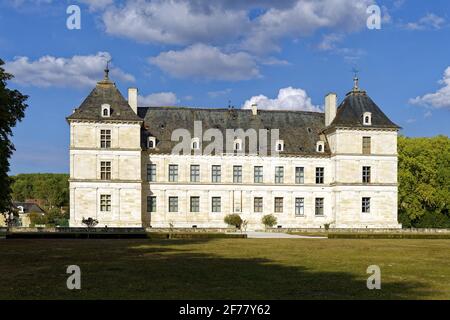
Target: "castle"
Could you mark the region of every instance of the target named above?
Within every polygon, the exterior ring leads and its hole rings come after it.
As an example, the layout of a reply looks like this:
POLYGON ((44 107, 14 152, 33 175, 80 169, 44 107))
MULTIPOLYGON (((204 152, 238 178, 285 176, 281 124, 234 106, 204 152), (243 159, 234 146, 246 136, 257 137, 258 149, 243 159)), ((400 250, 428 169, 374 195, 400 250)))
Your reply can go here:
POLYGON ((276 216, 278 228, 318 228, 328 225, 332 228, 400 228, 397 218, 397 135, 399 127, 388 118, 363 90, 359 90, 357 77, 352 89, 337 108, 337 94, 331 93, 325 96, 325 113, 298 111, 259 110, 255 104, 250 110, 229 108, 213 109, 170 107, 138 107, 137 88, 129 88, 127 101, 121 94, 105 70, 105 75, 79 107, 67 119, 70 126, 70 227, 83 227, 82 219, 91 217, 100 221, 98 226, 119 227, 142 227, 217 228, 226 227, 224 216, 235 212, 248 222, 248 229, 262 229, 262 216, 269 214, 276 216), (227 146, 226 151, 211 147, 207 142, 213 140, 227 146), (180 145, 179 138, 184 138, 182 152, 173 152, 180 145), (213 138, 207 133, 211 130, 218 135, 213 138), (174 139, 174 134, 178 129, 181 134, 174 139))

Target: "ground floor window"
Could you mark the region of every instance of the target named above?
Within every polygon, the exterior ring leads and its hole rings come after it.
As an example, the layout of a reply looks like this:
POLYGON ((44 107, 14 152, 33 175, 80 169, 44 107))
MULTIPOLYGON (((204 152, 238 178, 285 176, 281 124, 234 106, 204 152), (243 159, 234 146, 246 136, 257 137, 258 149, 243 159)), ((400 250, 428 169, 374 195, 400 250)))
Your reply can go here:
POLYGON ((304 214, 304 198, 295 198, 295 215, 298 216, 303 216, 304 214))
POLYGON ((263 212, 263 198, 261 197, 255 197, 254 200, 254 212, 263 212))
POLYGON ((156 196, 148 196, 147 199, 147 212, 156 212, 156 196))
POLYGON ((100 211, 105 212, 110 212, 111 210, 111 195, 102 194, 101 196, 100 194, 100 211))
POLYGON ((196 196, 192 196, 191 198, 190 196, 190 212, 199 212, 200 206, 200 197, 196 196))
POLYGON ((212 212, 221 212, 221 198, 219 197, 212 197, 212 212))
POLYGON ((324 198, 316 198, 315 201, 315 215, 318 216, 323 216, 324 214, 324 198))
POLYGON ((370 197, 363 197, 362 200, 362 212, 365 213, 370 213, 370 197))
POLYGON ((282 213, 283 211, 283 198, 281 197, 276 197, 275 200, 274 207, 274 211, 277 213, 282 213))
POLYGON ((169 212, 178 212, 178 197, 169 197, 169 212))

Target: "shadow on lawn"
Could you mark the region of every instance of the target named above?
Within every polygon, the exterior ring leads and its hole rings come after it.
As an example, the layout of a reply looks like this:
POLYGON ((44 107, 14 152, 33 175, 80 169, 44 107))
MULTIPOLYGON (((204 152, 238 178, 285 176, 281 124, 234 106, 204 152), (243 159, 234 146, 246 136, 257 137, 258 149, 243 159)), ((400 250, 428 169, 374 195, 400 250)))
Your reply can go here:
MULTIPOLYGON (((127 240, 73 240, 61 241, 53 247, 49 247, 45 256, 27 263, 31 270, 41 268, 46 276, 39 279, 25 277, 23 272, 16 275, 9 275, 9 281, 18 280, 14 285, 18 291, 12 295, 20 298, 81 299, 384 299, 427 298, 432 291, 418 283, 396 282, 384 282, 382 277, 381 290, 368 290, 365 283, 368 276, 363 269, 359 275, 348 272, 325 272, 308 269, 301 265, 295 266, 287 266, 266 258, 238 258, 226 257, 216 254, 201 252, 202 248, 190 246, 220 240, 177 240, 149 241, 127 240), (79 264, 82 270, 82 291, 70 291, 65 288, 66 275, 60 270, 70 264, 79 264), (40 281, 38 289, 33 282, 40 281)), ((16 254, 14 263, 26 264, 24 257, 16 254)), ((40 247, 35 242, 29 244, 29 250, 33 250, 33 246, 40 247)), ((0 297, 6 292, 0 289, 0 297)))

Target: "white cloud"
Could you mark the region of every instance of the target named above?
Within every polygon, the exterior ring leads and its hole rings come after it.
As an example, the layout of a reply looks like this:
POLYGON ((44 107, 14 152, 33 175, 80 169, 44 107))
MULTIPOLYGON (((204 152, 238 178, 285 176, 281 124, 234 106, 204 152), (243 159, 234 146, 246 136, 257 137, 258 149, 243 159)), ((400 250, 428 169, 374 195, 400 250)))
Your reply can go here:
POLYGON ((332 50, 336 49, 337 45, 337 43, 341 42, 343 40, 343 36, 342 34, 330 33, 332 34, 327 34, 322 37, 322 41, 318 44, 318 49, 324 51, 332 50))
POLYGON ((223 53, 219 48, 200 44, 196 44, 179 51, 169 51, 160 53, 158 56, 149 58, 149 62, 175 78, 200 78, 212 80, 219 80, 232 81, 245 80, 259 77, 260 75, 257 65, 253 58, 248 54, 244 52, 230 53, 223 53))
MULTIPOLYGON (((19 84, 40 87, 49 87, 53 86, 60 87, 75 87, 94 86, 98 80, 103 79, 103 71, 105 67, 105 62, 111 58, 110 54, 106 52, 99 52, 94 55, 79 56, 77 55, 70 58, 55 57, 47 55, 31 62, 28 57, 16 57, 11 61, 5 62, 5 69, 10 73, 14 75, 13 81, 19 84)), ((111 67, 111 77, 117 79, 129 82, 135 81, 134 77, 118 68, 111 67)))
POLYGON ((251 109, 252 104, 257 104, 257 109, 274 110, 298 110, 320 112, 321 110, 320 106, 313 105, 311 99, 307 94, 305 90, 299 88, 287 87, 279 90, 277 98, 271 99, 263 95, 254 96, 247 100, 242 107, 244 109, 251 109))
POLYGON ((231 93, 232 89, 230 88, 226 88, 228 89, 214 91, 210 91, 208 92, 208 96, 212 98, 216 98, 220 96, 226 95, 230 93, 231 93))
POLYGON ((159 93, 155 93, 144 96, 139 95, 138 100, 139 106, 145 107, 152 106, 171 106, 177 104, 178 102, 177 95, 172 92, 161 92, 159 93))
POLYGON ((446 22, 447 21, 443 18, 432 13, 430 13, 421 18, 416 22, 411 22, 404 25, 404 28, 411 30, 428 30, 432 29, 437 30, 442 28, 446 22))
POLYGON ((443 79, 438 82, 443 86, 440 89, 433 93, 430 93, 410 99, 409 101, 411 104, 433 108, 437 109, 442 108, 450 108, 450 66, 448 66, 444 73, 443 79))
POLYGON ((78 0, 78 2, 85 4, 89 6, 89 10, 92 11, 100 10, 104 9, 110 5, 114 4, 114 0, 78 0))

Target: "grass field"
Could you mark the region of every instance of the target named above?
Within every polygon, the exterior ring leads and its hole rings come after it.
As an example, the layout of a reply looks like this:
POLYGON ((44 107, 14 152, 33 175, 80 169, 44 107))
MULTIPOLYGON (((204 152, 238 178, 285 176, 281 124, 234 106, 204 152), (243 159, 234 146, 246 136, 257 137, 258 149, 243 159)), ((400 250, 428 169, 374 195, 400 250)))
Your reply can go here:
POLYGON ((450 299, 450 240, 312 239, 221 239, 199 240, 131 240, 11 239, 0 239, 0 299, 326 299, 450 299), (68 265, 79 265, 81 269, 82 289, 71 291, 66 288, 66 269, 68 265), (366 270, 369 265, 378 265, 381 269, 381 290, 367 290, 366 285, 366 270))

